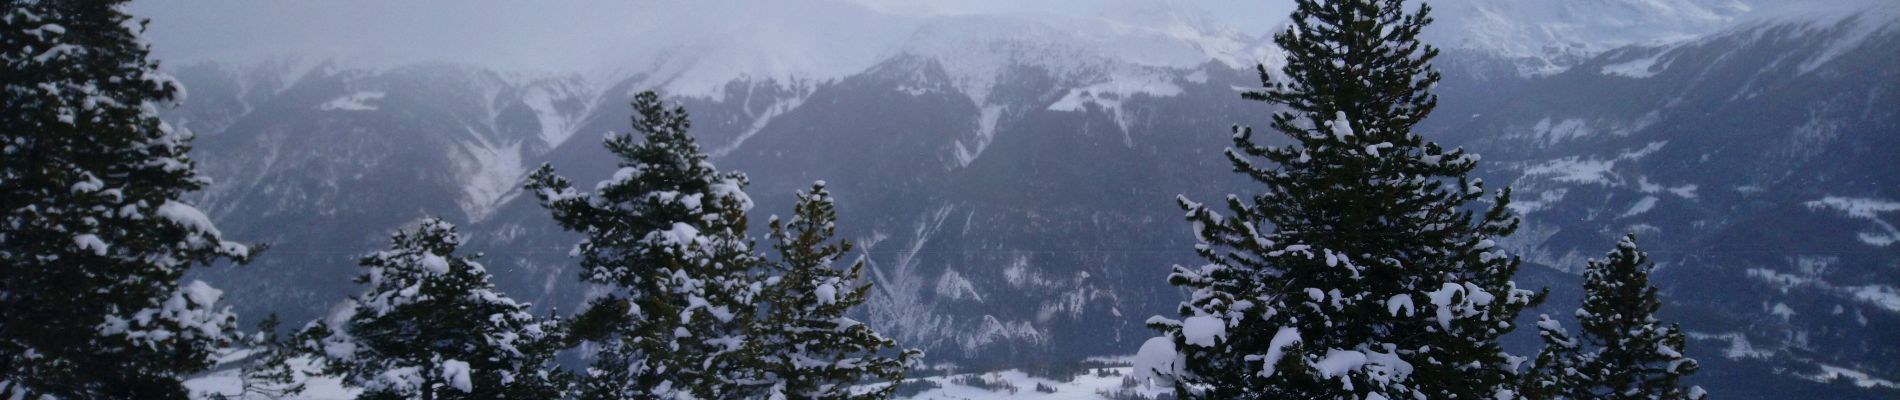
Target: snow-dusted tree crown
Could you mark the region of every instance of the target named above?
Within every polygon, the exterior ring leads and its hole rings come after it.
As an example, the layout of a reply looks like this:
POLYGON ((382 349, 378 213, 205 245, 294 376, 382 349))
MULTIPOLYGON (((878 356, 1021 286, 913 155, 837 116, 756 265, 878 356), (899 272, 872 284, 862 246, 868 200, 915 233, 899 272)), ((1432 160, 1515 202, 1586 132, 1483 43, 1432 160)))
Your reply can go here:
POLYGON ((1273 115, 1272 128, 1294 140, 1289 146, 1264 146, 1255 142, 1251 128, 1235 127, 1234 146, 1225 152, 1235 169, 1263 185, 1259 194, 1226 198, 1226 213, 1182 197, 1178 199, 1201 242, 1195 249, 1208 264, 1197 267, 1176 266, 1169 281, 1190 290, 1190 298, 1179 307, 1180 320, 1156 317, 1149 323, 1167 334, 1144 346, 1143 368, 1176 378, 1178 395, 1195 398, 1491 398, 1514 393, 1514 370, 1521 359, 1502 352, 1496 339, 1513 329, 1512 317, 1541 297, 1509 281, 1520 261, 1497 247, 1496 239, 1517 229, 1517 219, 1508 212, 1509 190, 1488 197, 1480 181, 1465 178, 1479 158, 1458 149, 1445 149, 1411 131, 1435 108, 1437 98, 1428 91, 1440 78, 1430 65, 1438 50, 1416 38, 1431 19, 1428 5, 1409 10, 1398 0, 1301 1, 1275 42, 1287 52, 1287 64, 1278 71, 1258 68, 1264 89, 1242 97, 1285 107, 1273 115))

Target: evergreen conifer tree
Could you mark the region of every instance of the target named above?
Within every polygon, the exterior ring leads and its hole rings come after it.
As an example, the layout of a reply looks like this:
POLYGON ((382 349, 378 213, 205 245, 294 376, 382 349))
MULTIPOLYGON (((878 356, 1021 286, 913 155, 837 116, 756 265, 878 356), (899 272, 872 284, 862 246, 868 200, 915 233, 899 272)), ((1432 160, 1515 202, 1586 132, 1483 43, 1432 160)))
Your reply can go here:
POLYGON ((822 180, 807 193, 798 193, 793 218, 788 221, 770 221, 771 237, 780 257, 773 265, 777 275, 767 279, 761 299, 764 309, 747 354, 765 387, 761 397, 773 399, 888 399, 920 352, 913 349, 898 350, 895 358, 878 354, 896 346, 895 342, 878 334, 867 325, 846 317, 847 312, 864 302, 871 285, 858 283, 865 264, 861 259, 846 269, 837 269, 832 263, 852 249, 850 241, 830 242, 835 235, 835 205, 822 180), (852 387, 872 382, 890 383, 875 390, 859 391, 852 387))
POLYGON ((1663 324, 1654 316, 1661 304, 1655 288, 1649 285, 1649 275, 1653 267, 1646 254, 1639 250, 1633 235, 1626 235, 1603 260, 1590 260, 1585 270, 1585 301, 1576 314, 1583 328, 1582 343, 1568 337, 1544 336, 1546 349, 1526 378, 1527 393, 1535 393, 1539 398, 1566 399, 1695 399, 1706 397, 1700 387, 1683 387, 1680 380, 1698 370, 1696 361, 1684 355, 1685 338, 1678 326, 1663 324))
POLYGON ((753 320, 753 298, 761 288, 751 270, 760 264, 746 235, 746 212, 753 205, 743 191, 744 174, 718 172, 688 133, 690 122, 684 108, 668 107, 651 91, 638 94, 633 102, 633 129, 640 134, 608 134, 604 146, 622 159, 619 170, 590 193, 579 192, 547 164, 533 173, 526 188, 537 196, 562 227, 586 236, 574 251, 581 257, 581 280, 615 287, 619 293, 593 300, 574 323, 576 337, 597 344, 596 359, 581 380, 581 397, 590 399, 713 398, 730 398, 749 391, 752 384, 738 367, 746 331, 753 320))
POLYGON ((414 230, 394 234, 391 249, 366 255, 358 262, 368 270, 356 280, 370 287, 366 292, 355 296, 345 310, 329 320, 311 324, 301 335, 325 356, 326 372, 343 376, 345 384, 364 389, 362 399, 546 399, 562 397, 565 379, 553 368, 552 357, 559 348, 557 325, 530 313, 528 304, 518 303, 495 290, 486 271, 474 258, 453 255, 460 242, 453 225, 431 217, 414 230))
POLYGON ((1581 363, 1581 342, 1574 337, 1557 321, 1546 315, 1541 315, 1538 324, 1540 338, 1545 346, 1533 363, 1531 370, 1523 375, 1523 382, 1520 386, 1521 394, 1527 399, 1553 399, 1568 398, 1569 394, 1581 392, 1581 386, 1586 380, 1584 367, 1581 363))
POLYGON ((237 339, 234 314, 216 306, 222 293, 201 282, 179 283, 188 268, 222 260, 247 261, 251 248, 224 240, 204 213, 178 199, 206 184, 187 155, 191 135, 159 121, 157 108, 183 96, 180 86, 157 72, 158 66, 138 37, 146 23, 121 12, 125 1, 62 1, 0 0, 0 223, 0 398, 126 399, 182 399, 187 395, 180 378, 212 366, 211 351, 237 339))
POLYGON ((1509 190, 1498 191, 1487 203, 1481 181, 1466 179, 1479 157, 1424 140, 1411 129, 1434 109, 1436 98, 1427 91, 1440 79, 1429 63, 1438 51, 1416 37, 1431 20, 1427 5, 1408 12, 1400 0, 1297 0, 1291 26, 1273 38, 1288 54, 1281 81, 1262 66, 1258 73, 1266 89, 1243 97, 1287 107, 1273 116, 1272 126, 1295 142, 1286 146, 1256 145, 1250 128, 1234 127, 1234 147, 1226 152, 1235 169, 1265 186, 1259 195, 1226 198, 1227 214, 1181 197, 1179 201, 1201 242, 1196 249, 1207 265, 1175 268, 1169 282, 1191 290, 1179 312, 1183 319, 1154 318, 1149 324, 1163 331, 1180 358, 1173 375, 1180 398, 1305 398, 1473 399, 1515 395, 1517 358, 1504 352, 1496 339, 1513 329, 1512 318, 1542 295, 1519 289, 1510 279, 1521 261, 1498 248, 1494 239, 1512 233, 1519 223, 1508 210, 1509 190))

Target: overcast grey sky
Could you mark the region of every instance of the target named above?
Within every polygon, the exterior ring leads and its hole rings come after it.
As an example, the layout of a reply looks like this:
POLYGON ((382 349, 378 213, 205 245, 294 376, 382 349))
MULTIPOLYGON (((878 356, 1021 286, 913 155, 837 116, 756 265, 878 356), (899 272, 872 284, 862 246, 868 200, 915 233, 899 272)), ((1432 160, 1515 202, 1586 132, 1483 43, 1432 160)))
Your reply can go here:
MULTIPOLYGON (((275 1, 241 0, 137 0, 129 9, 136 15, 153 19, 147 36, 163 59, 186 63, 209 60, 245 61, 289 55, 373 63, 442 60, 487 64, 492 67, 558 71, 563 63, 586 62, 586 58, 653 34, 642 29, 687 19, 717 26, 721 14, 750 11, 765 3, 730 1, 646 0, 611 1, 379 0, 275 1)), ((1081 15, 1150 0, 817 0, 853 2, 884 13, 912 16, 1012 13, 1081 15)), ((1239 31, 1256 36, 1278 24, 1291 8, 1291 0, 1151 0, 1174 2, 1199 9, 1239 31)), ((841 23, 814 19, 814 23, 841 23)))

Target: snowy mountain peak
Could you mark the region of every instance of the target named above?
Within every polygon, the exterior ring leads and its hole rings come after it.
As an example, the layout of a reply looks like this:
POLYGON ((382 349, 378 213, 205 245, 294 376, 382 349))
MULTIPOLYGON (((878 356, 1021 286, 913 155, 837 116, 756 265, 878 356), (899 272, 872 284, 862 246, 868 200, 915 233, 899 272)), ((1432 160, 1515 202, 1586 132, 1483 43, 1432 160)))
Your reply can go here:
POLYGON ((901 14, 841 1, 815 0, 740 6, 721 3, 652 20, 614 49, 617 59, 604 75, 611 77, 641 76, 641 88, 657 88, 676 96, 722 99, 725 85, 731 81, 821 83, 860 73, 895 57, 907 55, 938 59, 966 94, 982 104, 996 73, 1009 66, 1040 67, 1059 77, 1112 69, 1112 63, 1142 67, 1189 68, 1212 60, 1235 67, 1251 67, 1260 53, 1257 43, 1189 4, 1145 2, 1102 6, 1090 13, 1058 14, 1028 13, 932 14, 923 15, 901 14))
POLYGON ((1784 5, 1762 8, 1724 29, 1692 40, 1659 46, 1633 47, 1606 52, 1604 59, 1608 62, 1599 70, 1602 74, 1642 79, 1652 77, 1669 68, 1677 53, 1686 48, 1722 46, 1724 42, 1750 43, 1767 42, 1792 43, 1798 49, 1781 55, 1781 60, 1760 72, 1783 71, 1797 75, 1804 75, 1813 72, 1829 62, 1865 44, 1871 39, 1890 35, 1900 28, 1900 10, 1883 1, 1846 0, 1827 4, 1799 6, 1784 5), (1783 65, 1792 67, 1787 69, 1773 68, 1783 65))
POLYGON ((753 3, 713 2, 701 8, 692 7, 652 19, 615 46, 619 61, 611 63, 607 76, 645 75, 645 87, 658 88, 676 96, 722 99, 726 83, 736 80, 759 82, 827 81, 860 72, 888 57, 897 42, 914 30, 917 23, 910 17, 884 13, 845 1, 802 1, 753 3))
POLYGON ((1641 44, 1662 44, 1688 40, 1726 27, 1766 2, 1762 0, 1575 0, 1553 1, 1487 0, 1446 0, 1431 3, 1437 23, 1427 29, 1428 40, 1444 48, 1470 50, 1514 61, 1523 77, 1561 73, 1587 58, 1617 47, 1641 44))
POLYGON ((1166 23, 1152 25, 1107 15, 1093 17, 990 15, 944 17, 923 25, 900 51, 904 53, 938 60, 957 86, 977 104, 988 104, 988 94, 1004 69, 1016 67, 1037 68, 1059 80, 1072 85, 1088 85, 1124 81, 1155 81, 1159 72, 1188 70, 1212 61, 1239 68, 1256 64, 1249 52, 1253 48, 1236 31, 1212 25, 1185 12, 1143 14, 1152 18, 1162 18, 1166 23))

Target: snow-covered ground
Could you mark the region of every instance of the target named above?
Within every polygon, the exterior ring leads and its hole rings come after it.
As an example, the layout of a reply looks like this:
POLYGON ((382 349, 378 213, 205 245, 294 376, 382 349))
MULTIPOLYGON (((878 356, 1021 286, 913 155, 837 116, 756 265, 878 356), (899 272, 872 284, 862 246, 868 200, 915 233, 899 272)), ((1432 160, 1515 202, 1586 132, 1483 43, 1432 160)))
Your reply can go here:
MULTIPOLYGON (((1067 383, 1046 377, 1035 377, 1018 370, 944 375, 914 378, 907 381, 907 385, 935 386, 922 392, 897 397, 901 399, 926 400, 1020 399, 1069 400, 1152 399, 1172 392, 1172 388, 1164 384, 1144 383, 1129 377, 1133 367, 1119 366, 1087 369, 1067 383)), ((188 380, 185 384, 195 399, 210 399, 217 395, 224 395, 234 399, 273 399, 259 394, 245 394, 238 369, 233 367, 188 380)), ((339 400, 354 399, 361 391, 343 387, 337 378, 315 377, 307 380, 304 393, 280 400, 339 400)))
POLYGON ((1132 367, 1115 367, 1111 368, 1090 369, 1067 383, 1041 377, 1033 377, 1019 370, 951 375, 913 379, 913 381, 926 381, 941 386, 912 395, 898 397, 904 399, 924 400, 1003 399, 1085 400, 1106 399, 1151 399, 1163 394, 1172 394, 1172 386, 1148 383, 1129 385, 1132 367))
MULTIPOLYGON (((184 384, 190 392, 191 399, 213 399, 220 395, 230 399, 313 400, 347 400, 356 398, 362 391, 343 387, 339 378, 329 377, 304 377, 305 390, 297 396, 279 398, 256 393, 245 393, 244 383, 240 369, 234 367, 212 372, 205 375, 187 380, 184 384)), ((242 359, 250 353, 244 351, 237 351, 223 358, 228 362, 242 359)), ((309 361, 305 359, 291 361, 299 370, 308 371, 311 366, 309 361)))

